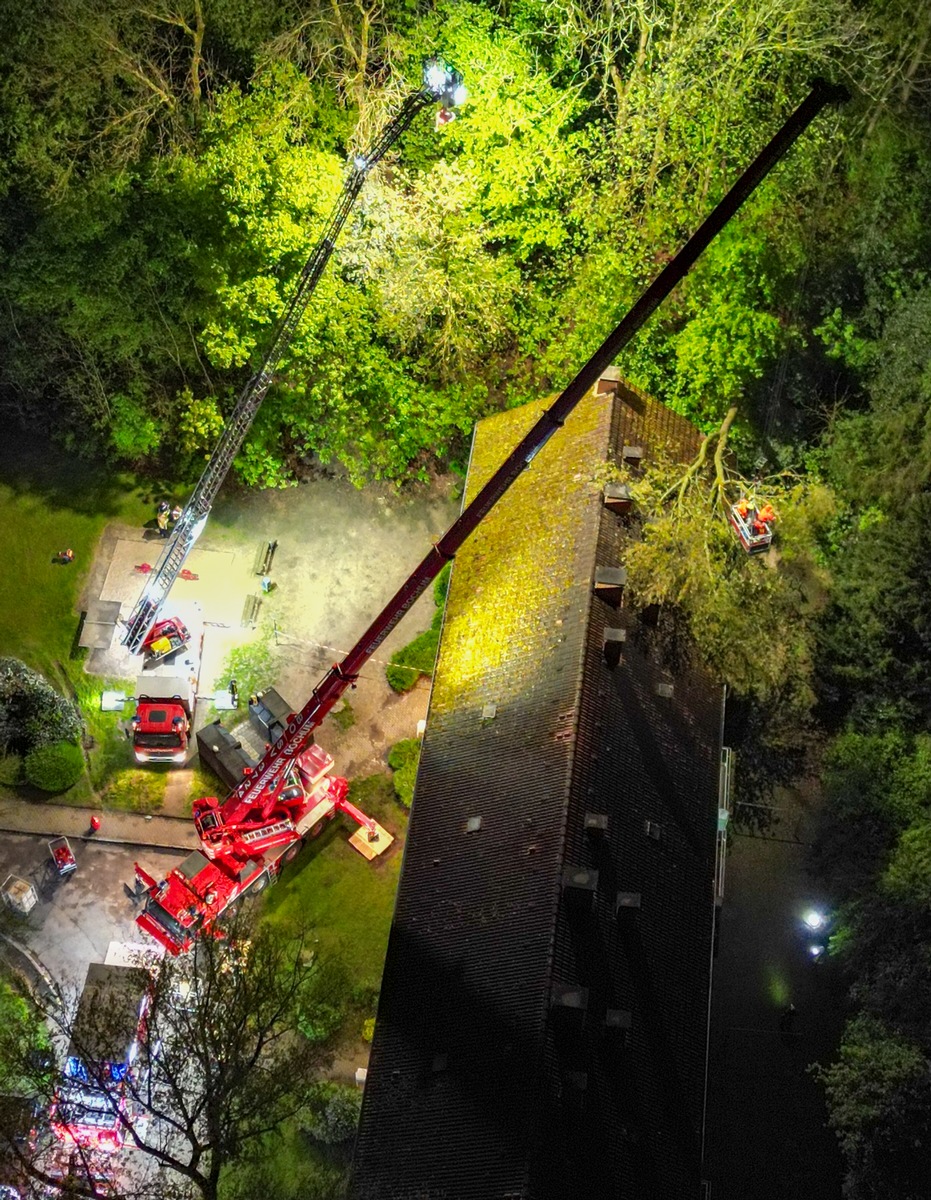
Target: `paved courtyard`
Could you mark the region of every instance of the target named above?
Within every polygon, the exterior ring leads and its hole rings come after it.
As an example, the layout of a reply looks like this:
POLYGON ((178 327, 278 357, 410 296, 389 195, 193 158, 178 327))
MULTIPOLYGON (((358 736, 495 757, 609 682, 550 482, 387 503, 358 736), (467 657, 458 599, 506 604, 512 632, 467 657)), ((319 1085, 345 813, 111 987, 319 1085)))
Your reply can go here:
MULTIPOLYGON (((177 580, 163 611, 203 631, 203 655, 199 672, 197 725, 202 724, 214 695, 229 683, 224 668, 233 649, 261 643, 269 646, 271 667, 261 686, 275 686, 297 710, 330 666, 344 654, 456 516, 459 504, 450 498, 449 480, 411 496, 380 487, 360 491, 342 478, 319 478, 283 491, 247 492, 229 484, 186 564, 194 578, 177 580), (278 543, 270 573, 274 590, 263 596, 255 565, 260 548, 272 540, 278 543), (243 623, 250 597, 258 603, 255 623, 243 623)), ((435 610, 429 590, 385 641, 348 696, 356 721, 351 731, 339 730, 329 722, 320 739, 337 756, 336 771, 351 776, 383 769, 386 749, 395 741, 416 735, 417 724, 425 716, 430 688, 424 683, 406 697, 395 696, 385 681, 384 666, 393 652, 428 626, 435 610)), ((146 582, 143 565, 155 566, 165 544, 152 530, 111 524, 104 533, 82 597, 85 612, 100 602, 119 603, 122 618, 128 617, 146 582)), ((139 661, 121 647, 118 628, 108 646, 90 651, 85 669, 103 679, 134 680, 139 661)), ((234 727, 237 717, 232 713, 225 723, 234 727)), ((169 812, 171 797, 185 789, 169 789, 169 812)))

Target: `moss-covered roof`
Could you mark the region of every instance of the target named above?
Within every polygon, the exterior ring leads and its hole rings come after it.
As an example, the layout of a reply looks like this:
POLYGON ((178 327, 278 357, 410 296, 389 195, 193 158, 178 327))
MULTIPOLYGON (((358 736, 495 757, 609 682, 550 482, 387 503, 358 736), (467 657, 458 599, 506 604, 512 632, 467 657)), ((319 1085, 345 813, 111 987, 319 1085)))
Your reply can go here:
MULTIPOLYGON (((617 395, 588 395, 459 551, 453 570, 398 899, 391 932, 352 1182, 355 1200, 531 1198, 679 1196, 696 1192, 710 937, 720 697, 708 680, 685 667, 668 696, 669 672, 646 635, 631 627, 621 665, 611 671, 601 650, 605 629, 628 619, 592 594, 596 569, 621 565, 628 525, 601 504, 606 467, 630 443, 690 458, 698 444, 698 432, 661 405, 621 383, 617 395), (564 874, 576 868, 597 873, 595 891, 576 906, 562 894, 564 874), (554 989, 583 990, 588 1002, 584 1021, 550 1007, 554 989), (640 892, 645 902, 627 925, 614 917, 617 891, 640 892), (608 816, 608 829, 596 839, 584 829, 587 810, 608 816), (608 1032, 608 1012, 630 1021, 630 1032, 608 1032), (662 832, 658 840, 644 832, 648 821, 662 832)), ((541 414, 542 402, 491 417, 477 427, 467 487, 470 499, 541 414)))
MULTIPOLYGON (((587 396, 575 409, 562 432, 551 440, 463 546, 456 559, 445 613, 443 635, 432 698, 432 716, 480 702, 503 702, 524 692, 537 674, 545 670, 553 642, 561 640, 561 616, 572 586, 588 583, 599 505, 599 469, 609 456, 610 404, 606 397, 587 396)), ((488 418, 476 429, 465 499, 471 500, 514 447, 536 422, 547 402, 541 400, 488 418)))

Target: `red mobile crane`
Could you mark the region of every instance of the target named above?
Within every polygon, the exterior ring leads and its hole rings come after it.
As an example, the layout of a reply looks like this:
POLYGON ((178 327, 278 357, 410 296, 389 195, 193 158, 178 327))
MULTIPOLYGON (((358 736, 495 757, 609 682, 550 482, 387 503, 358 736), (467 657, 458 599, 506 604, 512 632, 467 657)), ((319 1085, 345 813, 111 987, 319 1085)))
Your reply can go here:
POLYGON ((601 346, 421 562, 341 662, 333 665, 299 713, 291 716, 282 735, 222 804, 213 797, 194 802, 194 818, 201 846, 159 883, 136 865, 136 873, 145 888, 146 902, 137 922, 175 955, 188 949, 200 934, 214 932, 223 910, 246 892, 263 889, 323 821, 344 810, 373 835, 375 824, 347 802, 347 781, 327 776, 333 759, 312 742, 313 732, 357 676, 360 669, 513 482, 522 473, 587 392, 777 162, 826 105, 848 98, 845 89, 817 80, 810 93, 679 252, 672 259, 601 346))

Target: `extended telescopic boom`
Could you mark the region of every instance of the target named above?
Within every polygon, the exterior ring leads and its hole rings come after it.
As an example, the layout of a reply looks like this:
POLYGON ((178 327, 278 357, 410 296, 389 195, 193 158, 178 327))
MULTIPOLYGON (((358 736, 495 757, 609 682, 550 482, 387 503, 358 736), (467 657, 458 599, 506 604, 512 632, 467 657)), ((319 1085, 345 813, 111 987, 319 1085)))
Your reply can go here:
POLYGON ((293 715, 280 739, 230 795, 222 807, 222 819, 231 823, 276 793, 313 732, 357 676, 361 668, 486 515, 566 419, 572 410, 690 269, 700 255, 826 105, 847 100, 847 90, 816 79, 809 94, 678 253, 651 284, 590 359, 421 562, 345 657, 330 669, 299 714, 293 715))
POLYGON ((127 621, 122 643, 138 654, 158 617, 163 603, 204 526, 213 503, 233 461, 243 443, 333 251, 336 242, 369 173, 424 108, 439 102, 452 108, 466 99, 461 75, 442 60, 434 57, 424 65, 422 88, 409 96, 401 109, 368 152, 354 157, 342 192, 320 238, 305 265, 259 371, 245 384, 222 436, 175 527, 169 541, 140 598, 127 621))

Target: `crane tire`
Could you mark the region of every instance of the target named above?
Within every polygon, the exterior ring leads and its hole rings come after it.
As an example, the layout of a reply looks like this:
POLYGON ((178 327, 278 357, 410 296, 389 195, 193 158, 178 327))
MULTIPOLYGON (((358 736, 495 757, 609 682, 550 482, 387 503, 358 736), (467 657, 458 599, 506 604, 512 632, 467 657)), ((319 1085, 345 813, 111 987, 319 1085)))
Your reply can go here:
POLYGON ((324 818, 316 823, 309 831, 307 836, 312 839, 320 836, 326 824, 326 819, 324 818))
POLYGON ((263 873, 251 886, 249 889, 250 893, 257 894, 265 890, 269 883, 268 875, 263 873))
POLYGON ((303 839, 299 839, 287 847, 282 857, 282 861, 285 863, 292 861, 300 852, 303 847, 304 843, 303 839))

